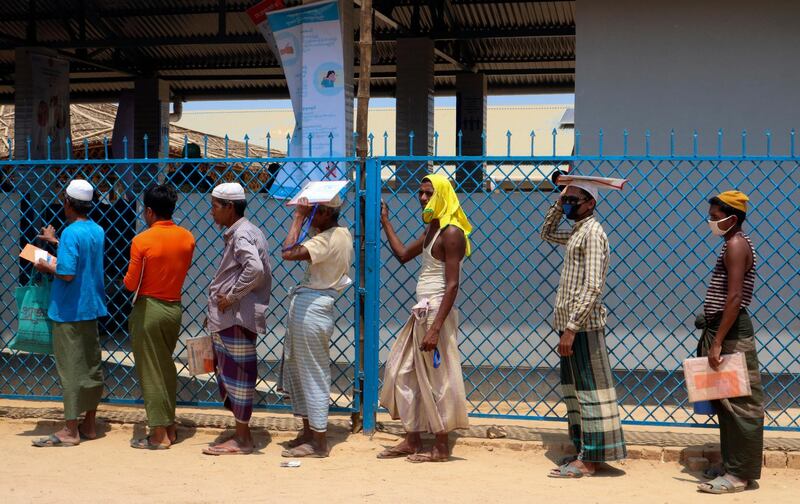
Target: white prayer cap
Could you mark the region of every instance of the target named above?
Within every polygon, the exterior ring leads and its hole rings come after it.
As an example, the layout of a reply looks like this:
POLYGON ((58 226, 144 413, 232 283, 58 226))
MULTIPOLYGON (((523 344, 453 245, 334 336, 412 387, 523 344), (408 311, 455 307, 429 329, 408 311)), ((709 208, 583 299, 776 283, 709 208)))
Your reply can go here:
POLYGON ((337 194, 333 199, 328 202, 321 204, 323 206, 329 207, 334 209, 339 208, 343 205, 343 201, 341 197, 337 194))
POLYGON ((246 197, 244 189, 239 183, 232 182, 230 183, 223 183, 216 186, 212 192, 212 197, 225 200, 233 201, 246 200, 246 197))
POLYGON ((592 196, 595 201, 599 201, 599 192, 596 184, 592 182, 581 180, 575 180, 577 181, 572 181, 567 184, 567 187, 574 187, 582 189, 592 196))
POLYGON ((75 179, 70 182, 66 189, 66 195, 74 199, 81 201, 91 202, 93 199, 94 190, 90 183, 82 179, 75 179))

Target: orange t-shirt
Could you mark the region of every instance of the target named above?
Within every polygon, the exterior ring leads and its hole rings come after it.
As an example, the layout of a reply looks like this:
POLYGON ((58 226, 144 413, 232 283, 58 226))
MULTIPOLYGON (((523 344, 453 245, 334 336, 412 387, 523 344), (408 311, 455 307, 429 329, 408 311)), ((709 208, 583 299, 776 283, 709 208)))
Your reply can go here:
POLYGON ((157 221, 147 230, 134 237, 131 247, 131 258, 128 270, 124 278, 124 285, 131 292, 136 291, 141 275, 141 287, 138 295, 172 302, 181 300, 183 284, 192 260, 195 244, 194 236, 186 229, 176 225, 171 221, 157 221), (144 263, 144 274, 142 277, 142 267, 144 263))

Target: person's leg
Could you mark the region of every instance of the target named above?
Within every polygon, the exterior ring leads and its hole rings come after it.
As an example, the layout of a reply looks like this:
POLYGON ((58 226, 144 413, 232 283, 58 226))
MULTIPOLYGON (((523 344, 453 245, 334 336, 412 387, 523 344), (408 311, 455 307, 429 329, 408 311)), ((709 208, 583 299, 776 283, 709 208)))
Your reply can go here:
POLYGON ((238 325, 215 334, 214 350, 217 363, 218 381, 225 406, 233 413, 236 420, 235 434, 232 438, 222 443, 213 445, 206 449, 204 453, 212 455, 235 454, 248 454, 253 452, 254 444, 249 424, 253 409, 253 400, 257 374, 256 347, 256 335, 238 325))

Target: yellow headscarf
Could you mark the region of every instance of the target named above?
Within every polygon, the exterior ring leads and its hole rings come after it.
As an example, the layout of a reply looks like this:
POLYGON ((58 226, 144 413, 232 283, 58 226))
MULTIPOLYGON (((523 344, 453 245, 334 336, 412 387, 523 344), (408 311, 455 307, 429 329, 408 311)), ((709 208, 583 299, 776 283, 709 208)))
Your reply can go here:
POLYGON ((460 204, 457 196, 448 178, 439 174, 431 174, 423 178, 423 181, 430 181, 434 189, 434 193, 427 205, 423 210, 423 222, 428 223, 434 219, 438 219, 441 228, 451 225, 461 229, 464 233, 466 241, 466 247, 465 256, 471 256, 471 244, 469 238, 472 228, 460 204))

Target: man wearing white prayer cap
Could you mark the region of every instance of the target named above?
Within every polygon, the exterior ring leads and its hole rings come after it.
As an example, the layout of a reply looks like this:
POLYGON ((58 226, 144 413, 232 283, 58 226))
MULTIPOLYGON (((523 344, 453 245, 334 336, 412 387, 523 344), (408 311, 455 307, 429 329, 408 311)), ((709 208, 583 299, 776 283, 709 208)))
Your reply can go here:
POLYGON ((254 392, 258 375, 256 347, 258 334, 263 334, 266 329, 265 313, 268 306, 272 279, 269 261, 269 250, 265 234, 244 216, 247 204, 244 188, 239 183, 221 183, 213 189, 211 211, 215 223, 224 229, 224 247, 220 265, 209 287, 207 327, 212 336, 216 376, 221 395, 225 405, 234 415, 236 422, 235 435, 225 442, 209 446, 203 452, 210 455, 250 454, 255 450, 249 424, 252 413, 254 392))
POLYGON ((56 265, 40 260, 35 267, 41 272, 54 275, 47 317, 52 320, 53 352, 62 389, 65 421, 65 427, 52 435, 32 442, 36 447, 75 446, 83 439, 95 439, 97 435, 95 418, 97 407, 103 392, 103 373, 98 331, 98 318, 107 315, 104 281, 104 229, 87 217, 92 205, 94 190, 86 180, 77 179, 70 182, 65 191, 64 214, 68 223, 58 239, 53 226, 44 227, 39 239, 57 246, 56 265), (84 421, 79 424, 79 416, 85 413, 84 421))
POLYGON ((304 428, 281 455, 285 457, 328 457, 327 437, 326 439, 331 382, 330 365, 330 340, 335 327, 334 303, 336 298, 352 283, 349 274, 354 258, 353 238, 349 230, 338 223, 342 199, 338 194, 331 201, 311 207, 305 197, 299 200, 291 226, 283 245, 282 258, 288 261, 305 261, 307 265, 303 280, 291 291, 289 312, 279 386, 290 398, 294 415, 302 419, 304 428), (313 237, 307 238, 309 227, 317 232, 313 237))
POLYGON ((559 478, 577 478, 594 473, 598 463, 626 458, 626 450, 605 339, 606 309, 601 301, 609 265, 609 248, 607 236, 594 214, 602 182, 577 179, 568 181, 558 200, 552 205, 545 218, 541 233, 543 239, 555 244, 565 245, 565 255, 554 310, 553 327, 559 335, 558 352, 560 356, 562 394, 568 410, 569 435, 577 450, 577 456, 563 460, 559 468, 552 470, 549 476, 559 478), (562 215, 575 223, 570 230, 558 230, 562 215))

